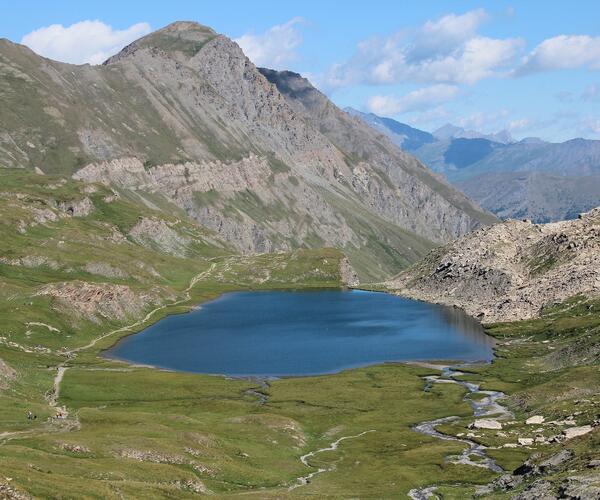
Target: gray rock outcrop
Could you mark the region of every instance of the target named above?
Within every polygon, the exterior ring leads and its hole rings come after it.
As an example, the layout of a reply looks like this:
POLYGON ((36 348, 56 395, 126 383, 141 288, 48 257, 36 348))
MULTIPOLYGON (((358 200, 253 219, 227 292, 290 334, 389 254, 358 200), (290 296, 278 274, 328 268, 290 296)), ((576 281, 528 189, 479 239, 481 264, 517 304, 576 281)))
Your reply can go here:
POLYGON ((476 231, 449 244, 434 250, 423 260, 386 284, 400 294, 419 299, 459 307, 484 322, 511 321, 537 317, 543 308, 563 301, 576 295, 600 296, 600 207, 580 216, 577 220, 546 224, 533 224, 527 221, 509 221, 476 231))

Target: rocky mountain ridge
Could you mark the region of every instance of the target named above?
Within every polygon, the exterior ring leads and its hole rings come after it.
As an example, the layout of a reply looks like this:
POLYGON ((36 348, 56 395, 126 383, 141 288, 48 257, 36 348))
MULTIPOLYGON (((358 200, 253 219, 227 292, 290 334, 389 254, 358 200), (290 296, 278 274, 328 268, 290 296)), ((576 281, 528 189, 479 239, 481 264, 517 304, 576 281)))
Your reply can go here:
POLYGON ((242 252, 287 251, 291 249, 335 246, 343 249, 364 279, 392 274, 424 254, 433 244, 448 241, 494 219, 383 136, 340 110, 305 80, 292 73, 259 71, 232 40, 194 22, 177 22, 136 41, 100 66, 73 66, 41 58, 28 49, 5 40, 0 42, 0 94, 5 105, 0 111, 0 166, 32 168, 45 173, 59 173, 88 181, 105 183, 134 193, 152 207, 174 206, 213 230, 242 252))
POLYGON ((529 221, 509 221, 476 231, 432 252, 420 262, 385 284, 400 294, 414 298, 461 308, 484 323, 525 320, 538 317, 543 309, 578 295, 600 297, 600 208, 596 208, 576 220, 545 224, 535 224, 529 221))

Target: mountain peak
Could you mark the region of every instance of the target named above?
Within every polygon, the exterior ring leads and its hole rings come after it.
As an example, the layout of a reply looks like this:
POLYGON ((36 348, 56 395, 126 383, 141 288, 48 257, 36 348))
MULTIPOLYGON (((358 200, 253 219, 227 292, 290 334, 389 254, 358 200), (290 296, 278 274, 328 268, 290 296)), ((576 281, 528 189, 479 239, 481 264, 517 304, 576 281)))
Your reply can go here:
POLYGON ((508 144, 514 142, 514 140, 509 131, 505 129, 495 133, 487 134, 473 130, 469 130, 447 123, 433 132, 433 136, 441 140, 449 140, 461 138, 468 139, 486 139, 496 143, 508 144))
POLYGON ((216 32, 211 28, 194 21, 176 21, 148 35, 161 33, 180 34, 192 35, 197 34, 203 34, 201 35, 209 34, 216 35, 216 32))
POLYGON ((178 53, 190 57, 196 54, 204 44, 219 35, 211 28, 193 21, 176 21, 137 40, 128 45, 117 54, 108 59, 104 64, 109 64, 117 62, 131 55, 141 49, 148 48, 153 48, 161 50, 168 53, 178 53))

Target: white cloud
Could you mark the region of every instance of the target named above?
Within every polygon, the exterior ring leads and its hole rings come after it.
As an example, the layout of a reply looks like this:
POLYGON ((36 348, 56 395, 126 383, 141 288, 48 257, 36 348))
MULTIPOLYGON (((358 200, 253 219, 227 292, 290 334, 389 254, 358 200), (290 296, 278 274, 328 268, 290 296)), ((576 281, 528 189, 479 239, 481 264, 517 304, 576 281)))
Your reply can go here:
POLYGON ((453 115, 443 106, 436 106, 434 108, 415 113, 411 118, 412 123, 426 126, 430 129, 440 128, 439 125, 447 122, 452 119, 453 115))
POLYGON ((427 21, 416 34, 413 45, 408 51, 408 59, 413 61, 425 58, 438 56, 443 53, 451 52, 454 47, 474 36, 477 29, 487 18, 486 12, 482 9, 478 9, 466 13, 462 15, 449 14, 435 21, 427 21))
POLYGON ((296 17, 283 24, 273 26, 261 34, 246 34, 234 40, 239 45, 250 60, 257 66, 266 66, 276 69, 282 69, 282 65, 297 58, 296 50, 302 41, 302 37, 298 29, 298 25, 304 22, 303 18, 296 17))
POLYGON ((376 114, 386 116, 415 111, 419 111, 433 107, 438 104, 448 101, 456 97, 459 91, 458 87, 451 85, 441 84, 421 88, 410 92, 401 97, 377 95, 370 98, 367 103, 368 110, 376 114))
POLYGON ((523 43, 521 39, 497 39, 478 35, 477 30, 487 17, 485 11, 478 9, 461 15, 449 14, 435 21, 429 21, 411 34, 402 31, 384 38, 374 38, 360 42, 353 57, 345 63, 333 65, 323 79, 325 86, 333 88, 362 83, 373 84, 392 84, 402 82, 461 83, 472 84, 480 80, 497 74, 512 63, 523 43))
POLYGON ((469 129, 473 129, 480 131, 489 132, 504 128, 504 124, 510 113, 507 109, 503 109, 493 112, 476 112, 462 117, 456 121, 456 124, 461 127, 469 129))
POLYGON ((600 70, 600 37, 591 37, 587 35, 560 35, 545 40, 538 45, 523 61, 521 65, 514 74, 518 76, 539 71, 587 67, 594 70, 600 70))
POLYGON ((507 130, 511 131, 511 132, 520 130, 525 129, 532 124, 530 120, 526 118, 521 118, 523 119, 518 119, 510 121, 507 125, 507 130))
POLYGON ((150 32, 150 25, 144 22, 135 24, 123 30, 115 30, 110 26, 98 20, 85 20, 66 27, 60 24, 55 24, 35 30, 23 37, 21 43, 28 46, 37 53, 45 57, 69 63, 78 64, 88 63, 93 64, 99 64, 133 41, 150 32))
POLYGON ((600 137, 600 119, 594 116, 587 116, 580 119, 576 126, 577 133, 581 136, 586 137, 600 137))

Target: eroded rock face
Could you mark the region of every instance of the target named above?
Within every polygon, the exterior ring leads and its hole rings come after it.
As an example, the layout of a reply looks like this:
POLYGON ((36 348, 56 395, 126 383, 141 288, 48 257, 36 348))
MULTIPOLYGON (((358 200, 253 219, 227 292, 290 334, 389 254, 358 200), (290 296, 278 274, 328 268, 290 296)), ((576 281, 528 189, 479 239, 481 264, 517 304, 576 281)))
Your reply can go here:
POLYGON ((89 273, 110 278, 118 278, 122 279, 126 278, 130 275, 124 271, 109 264, 104 262, 89 262, 84 266, 84 270, 89 273))
POLYGON ((179 257, 185 257, 187 253, 187 246, 191 243, 191 239, 181 235, 174 230, 163 219, 143 218, 129 231, 129 236, 140 245, 154 248, 168 254, 179 257))
POLYGON ((358 286, 361 283, 357 274, 350 264, 347 258, 343 258, 340 262, 340 274, 342 283, 350 287, 358 286))
POLYGON ((17 372, 1 359, 0 360, 0 390, 7 388, 11 381, 15 380, 17 376, 17 372))
POLYGON ((151 306, 173 298, 172 292, 162 288, 156 287, 147 292, 142 293, 134 292, 129 286, 123 285, 91 283, 80 281, 56 283, 43 286, 36 294, 53 297, 56 301, 56 307, 68 312, 78 318, 99 322, 101 319, 122 320, 141 316, 143 312, 151 306))
POLYGON ((78 200, 62 201, 57 203, 57 208, 64 213, 70 216, 77 217, 84 217, 90 214, 94 207, 93 202, 87 197, 78 200))
POLYGON ((44 256, 36 255, 27 255, 22 257, 10 259, 5 257, 0 257, 0 263, 9 265, 14 266, 20 266, 28 268, 47 267, 51 269, 56 270, 60 268, 60 264, 52 259, 44 256))
POLYGON ((593 209, 576 220, 547 224, 535 224, 525 221, 509 221, 479 230, 431 252, 426 258, 388 283, 398 293, 419 299, 457 306, 484 322, 511 321, 537 317, 543 307, 558 303, 576 295, 600 296, 600 209, 593 209))

